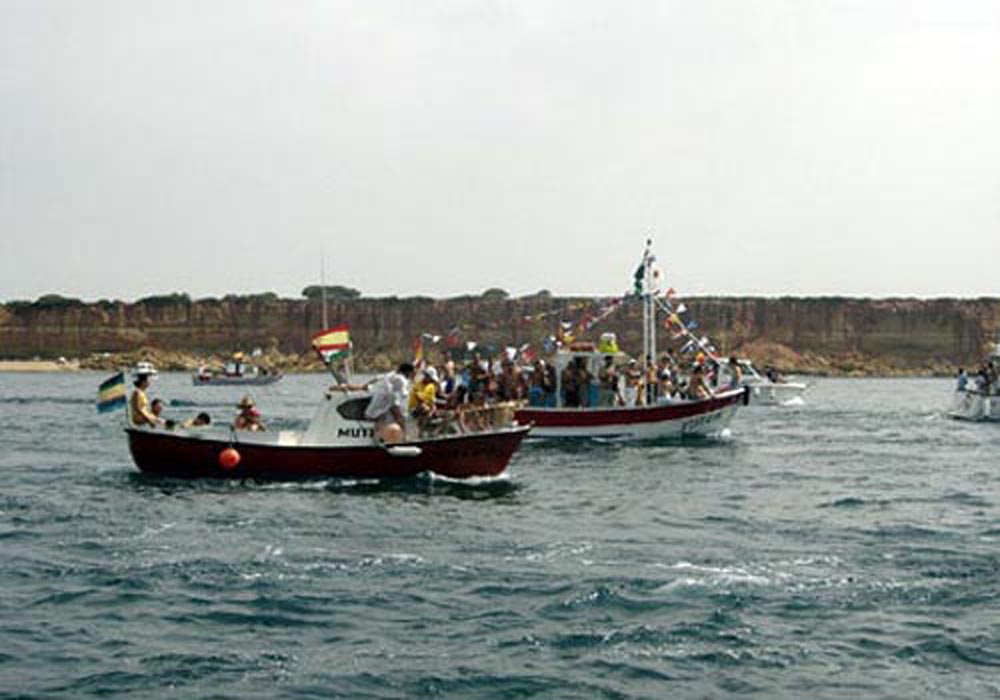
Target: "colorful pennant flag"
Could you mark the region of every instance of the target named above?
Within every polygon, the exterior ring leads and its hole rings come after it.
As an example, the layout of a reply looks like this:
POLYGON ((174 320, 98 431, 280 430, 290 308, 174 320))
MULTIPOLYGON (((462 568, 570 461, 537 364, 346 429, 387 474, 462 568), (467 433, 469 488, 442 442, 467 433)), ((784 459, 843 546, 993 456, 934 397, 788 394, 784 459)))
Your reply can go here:
POLYGON ((119 372, 101 383, 98 389, 97 395, 96 408, 99 413, 106 413, 126 406, 126 399, 125 376, 123 372, 119 372))
POLYGON ((345 324, 327 329, 313 336, 312 341, 312 347, 327 364, 336 358, 346 357, 350 353, 352 346, 350 339, 349 326, 345 324))

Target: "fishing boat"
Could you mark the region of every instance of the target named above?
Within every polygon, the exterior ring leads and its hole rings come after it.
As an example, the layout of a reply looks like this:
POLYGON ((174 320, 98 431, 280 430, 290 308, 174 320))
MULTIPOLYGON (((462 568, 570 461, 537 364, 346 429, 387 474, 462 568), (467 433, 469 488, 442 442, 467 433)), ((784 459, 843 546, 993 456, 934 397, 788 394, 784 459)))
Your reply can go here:
POLYGON ((457 479, 497 476, 505 470, 513 454, 531 428, 516 424, 497 412, 493 423, 478 430, 430 437, 410 436, 393 445, 375 441, 373 423, 363 416, 372 395, 365 389, 333 387, 327 390, 305 431, 236 431, 229 428, 177 428, 170 430, 133 427, 126 428, 130 452, 137 467, 143 472, 175 478, 251 478, 265 480, 290 480, 323 477, 350 478, 387 478, 410 477, 426 472, 457 479))
MULTIPOLYGON (((759 372, 749 359, 738 359, 742 375, 739 385, 748 388, 753 404, 766 406, 787 405, 801 402, 803 395, 808 388, 808 384, 801 382, 786 380, 775 371, 769 368, 763 373, 759 372)), ((719 365, 717 376, 720 385, 728 385, 731 376, 728 362, 723 360, 719 365)))
POLYGON ((281 379, 283 375, 278 372, 244 362, 244 357, 242 353, 236 353, 231 360, 219 369, 213 369, 206 366, 200 366, 192 375, 192 383, 196 386, 231 386, 238 385, 257 386, 273 384, 281 379))
MULTIPOLYGON (((957 387, 953 395, 950 407, 947 412, 950 417, 961 420, 981 422, 986 421, 992 422, 1000 420, 1000 388, 981 375, 973 375, 957 387)), ((987 366, 997 367, 1000 363, 1000 339, 997 340, 987 360, 987 366)))
POLYGON ((547 438, 576 438, 648 440, 716 437, 727 428, 738 408, 749 401, 750 389, 743 387, 720 391, 706 399, 663 398, 647 405, 623 406, 595 406, 593 391, 587 407, 566 406, 561 384, 562 370, 572 362, 583 362, 594 377, 608 354, 585 350, 558 351, 554 359, 557 381, 554 406, 523 406, 515 412, 516 421, 533 425, 532 437, 547 438))
MULTIPOLYGON (((655 397, 652 391, 644 405, 598 406, 592 387, 582 406, 568 405, 562 389, 563 370, 572 363, 581 363, 594 378, 609 356, 615 362, 618 352, 602 352, 600 347, 592 348, 584 344, 557 351, 554 360, 556 383, 553 406, 526 406, 517 410, 515 417, 518 422, 533 425, 532 436, 542 438, 574 438, 640 440, 703 438, 717 437, 727 428, 738 409, 749 401, 750 391, 747 387, 720 390, 705 398, 655 397)), ((647 363, 657 356, 656 337, 658 301, 655 286, 651 242, 647 241, 646 251, 636 276, 643 305, 643 326, 642 375, 647 376, 647 363)))

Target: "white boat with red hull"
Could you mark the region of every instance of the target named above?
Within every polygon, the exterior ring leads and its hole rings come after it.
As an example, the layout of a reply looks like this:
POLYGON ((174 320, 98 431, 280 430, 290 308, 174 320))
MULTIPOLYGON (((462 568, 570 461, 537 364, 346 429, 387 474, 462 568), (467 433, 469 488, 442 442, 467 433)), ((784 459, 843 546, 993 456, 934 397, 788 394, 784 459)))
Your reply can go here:
MULTIPOLYGON (((618 406, 597 406, 597 394, 590 386, 585 390, 584 407, 564 405, 561 382, 562 370, 574 362, 583 364, 590 377, 597 377, 607 358, 618 358, 618 352, 585 351, 575 350, 572 345, 569 350, 557 353, 554 363, 556 372, 555 407, 527 406, 517 410, 515 417, 518 422, 533 425, 532 436, 543 438, 581 438, 647 440, 717 437, 726 429, 740 406, 749 403, 750 391, 745 387, 722 390, 704 398, 655 397, 655 391, 640 387, 639 392, 650 399, 646 405, 618 406)), ((642 281, 640 296, 643 304, 643 329, 642 376, 648 376, 647 363, 657 356, 656 336, 658 303, 656 297, 654 266, 655 259, 650 250, 651 242, 647 240, 647 246, 637 279, 642 281)))
POLYGON ((745 387, 716 393, 712 398, 693 400, 680 399, 646 406, 624 407, 565 408, 525 407, 518 410, 515 415, 517 422, 533 424, 533 437, 564 438, 585 438, 647 440, 717 437, 729 424, 739 407, 747 403, 750 394, 745 387))
POLYGON ((411 436, 396 444, 384 444, 375 441, 372 423, 364 418, 364 410, 371 398, 367 391, 333 389, 326 393, 307 430, 247 432, 206 428, 165 430, 133 427, 126 429, 131 455, 138 468, 144 472, 176 478, 253 478, 265 480, 288 480, 324 477, 351 478, 388 478, 411 477, 425 471, 451 478, 493 477, 502 473, 531 426, 508 424, 483 430, 436 437, 411 436))

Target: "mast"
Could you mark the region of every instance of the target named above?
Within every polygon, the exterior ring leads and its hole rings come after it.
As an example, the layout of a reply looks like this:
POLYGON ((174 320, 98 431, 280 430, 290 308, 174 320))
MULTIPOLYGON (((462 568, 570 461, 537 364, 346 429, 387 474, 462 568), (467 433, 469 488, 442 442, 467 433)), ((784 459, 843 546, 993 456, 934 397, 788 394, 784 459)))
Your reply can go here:
POLYGON ((325 252, 321 250, 321 289, 322 311, 322 329, 325 331, 328 327, 326 291, 325 276, 325 252))
POLYGON ((649 293, 648 300, 650 311, 649 332, 650 338, 649 359, 654 365, 656 361, 657 347, 656 310, 655 297, 657 290, 653 272, 653 268, 655 259, 652 253, 652 241, 650 237, 647 242, 647 248, 649 253, 647 274, 649 281, 649 293))
POLYGON ((650 362, 655 362, 656 346, 656 313, 654 295, 654 282, 652 278, 653 257, 651 251, 652 242, 651 238, 646 240, 646 247, 643 259, 644 292, 643 297, 643 351, 642 364, 644 376, 648 376, 648 370, 650 362))

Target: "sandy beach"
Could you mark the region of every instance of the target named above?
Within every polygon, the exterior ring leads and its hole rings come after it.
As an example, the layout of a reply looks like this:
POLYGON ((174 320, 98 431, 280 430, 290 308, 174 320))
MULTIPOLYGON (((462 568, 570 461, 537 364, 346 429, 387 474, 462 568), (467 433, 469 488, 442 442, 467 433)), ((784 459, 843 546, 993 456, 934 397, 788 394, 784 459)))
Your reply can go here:
POLYGON ((63 362, 43 360, 0 360, 0 372, 55 372, 78 371, 80 368, 79 361, 73 360, 63 362))

